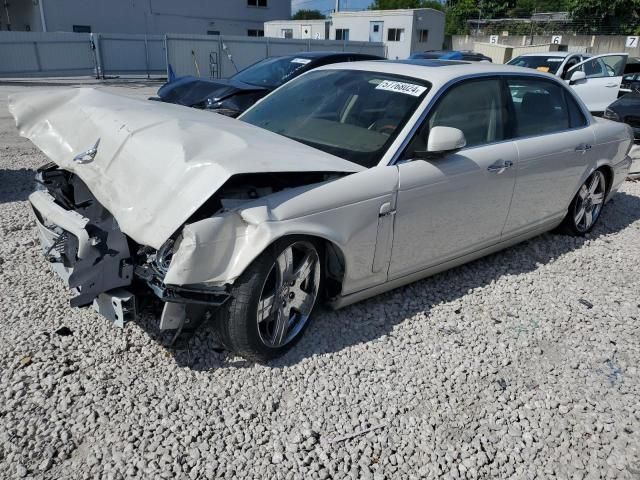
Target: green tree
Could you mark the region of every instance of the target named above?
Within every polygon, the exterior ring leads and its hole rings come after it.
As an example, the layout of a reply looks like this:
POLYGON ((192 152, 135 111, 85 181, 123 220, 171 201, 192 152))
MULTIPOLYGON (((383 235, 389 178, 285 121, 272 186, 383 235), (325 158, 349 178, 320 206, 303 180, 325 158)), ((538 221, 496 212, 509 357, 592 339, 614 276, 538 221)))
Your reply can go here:
POLYGON ((380 10, 401 9, 424 8, 431 8, 443 11, 445 7, 439 1, 435 0, 375 0, 369 7, 370 10, 380 10))
POLYGON ((636 33, 640 22, 640 0, 568 0, 568 7, 575 25, 578 30, 584 33, 604 33, 625 34, 636 33))
POLYGON ((305 9, 301 9, 296 12, 292 17, 292 19, 297 20, 309 20, 324 19, 327 17, 318 10, 305 9))

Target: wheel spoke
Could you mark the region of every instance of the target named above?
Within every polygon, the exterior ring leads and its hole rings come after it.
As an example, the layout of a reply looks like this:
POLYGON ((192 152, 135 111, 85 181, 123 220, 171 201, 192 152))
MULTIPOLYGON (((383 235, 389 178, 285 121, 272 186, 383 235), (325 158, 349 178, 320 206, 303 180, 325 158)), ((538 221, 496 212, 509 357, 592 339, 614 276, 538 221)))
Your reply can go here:
POLYGON ((593 221, 593 218, 592 211, 586 211, 585 216, 585 228, 586 228, 590 227, 593 221))
POLYGON ((273 311, 274 304, 275 298, 275 294, 272 294, 267 297, 263 298, 259 301, 258 308, 258 322, 260 323, 268 319, 272 315, 273 311))
POLYGON ((575 216, 575 224, 578 225, 579 225, 585 214, 587 212, 583 206, 577 213, 575 216))
POLYGON ((293 253, 291 247, 288 247, 278 256, 277 261, 277 268, 278 272, 276 284, 276 292, 280 289, 284 283, 291 281, 293 274, 293 253))
POLYGON ((589 190, 586 186, 586 184, 583 184, 579 192, 579 197, 583 200, 585 200, 589 194, 589 190))
POLYGON ((296 281, 300 284, 304 282, 309 276, 318 259, 317 253, 313 250, 307 253, 304 258, 301 264, 298 268, 294 274, 296 281))
POLYGON ((595 173, 591 182, 591 183, 588 188, 590 196, 594 194, 600 182, 600 177, 599 173, 595 173))
POLYGON ((289 321, 290 317, 290 309, 285 307, 281 305, 277 308, 272 340, 273 346, 280 346, 284 342, 288 328, 289 321))
POLYGON ((604 193, 599 193, 597 194, 593 194, 591 197, 592 203, 595 205, 600 204, 603 202, 604 198, 604 193))

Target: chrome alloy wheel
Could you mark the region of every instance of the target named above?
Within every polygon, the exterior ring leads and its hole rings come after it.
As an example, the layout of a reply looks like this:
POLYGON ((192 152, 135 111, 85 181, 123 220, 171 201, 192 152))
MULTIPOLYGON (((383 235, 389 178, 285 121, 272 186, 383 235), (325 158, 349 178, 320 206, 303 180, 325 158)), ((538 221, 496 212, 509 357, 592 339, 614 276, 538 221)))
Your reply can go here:
POLYGON ((580 189, 573 213, 575 225, 578 231, 585 232, 591 228, 598 218, 601 212, 605 197, 606 191, 606 181, 604 175, 601 171, 595 171, 585 182, 580 189))
POLYGON ((293 340, 306 324, 316 301, 318 295, 320 280, 320 258, 314 245, 306 241, 298 241, 286 247, 280 254, 271 268, 263 285, 257 309, 258 332, 261 340, 266 347, 276 348, 283 346, 293 340))

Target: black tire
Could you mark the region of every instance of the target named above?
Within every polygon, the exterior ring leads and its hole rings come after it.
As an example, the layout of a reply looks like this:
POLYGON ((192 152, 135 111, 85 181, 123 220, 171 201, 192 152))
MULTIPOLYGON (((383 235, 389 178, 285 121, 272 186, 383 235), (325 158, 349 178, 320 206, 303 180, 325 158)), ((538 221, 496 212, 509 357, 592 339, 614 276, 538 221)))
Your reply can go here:
POLYGON ((323 266, 321 244, 314 239, 298 236, 290 236, 277 241, 253 261, 250 265, 234 283, 231 289, 231 297, 221 310, 216 323, 218 333, 221 341, 227 349, 242 356, 250 361, 265 362, 282 355, 292 348, 299 340, 311 321, 312 312, 319 301, 322 291, 323 266), (264 339, 264 324, 258 324, 258 308, 265 286, 271 279, 277 260, 286 249, 301 244, 308 245, 314 249, 317 254, 317 268, 319 272, 315 299, 304 323, 285 344, 278 346, 270 346, 264 339))
POLYGON ((608 192, 607 178, 602 170, 596 170, 589 176, 577 192, 570 205, 567 214, 559 228, 559 232, 575 236, 582 236, 590 232, 595 226, 601 215, 605 199, 608 192), (599 203, 593 203, 596 198, 600 199, 599 203), (595 190, 591 192, 592 185, 596 185, 595 190), (589 214, 591 219, 587 222, 589 214))

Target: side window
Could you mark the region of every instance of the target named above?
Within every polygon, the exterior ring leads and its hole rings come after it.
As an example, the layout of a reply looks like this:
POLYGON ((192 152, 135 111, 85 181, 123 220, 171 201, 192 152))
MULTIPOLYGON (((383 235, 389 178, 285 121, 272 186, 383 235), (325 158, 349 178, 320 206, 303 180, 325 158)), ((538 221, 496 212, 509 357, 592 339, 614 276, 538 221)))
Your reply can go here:
POLYGON ((582 127, 587 125, 587 119, 575 100, 569 92, 565 92, 565 96, 568 108, 570 125, 570 128, 577 128, 582 127))
POLYGON ((570 128, 568 109, 563 89, 560 85, 545 80, 531 79, 511 78, 507 81, 514 109, 516 122, 515 135, 517 137, 540 135, 561 131, 570 128))
POLYGON ((502 97, 501 80, 495 79, 471 81, 452 87, 435 107, 428 121, 429 129, 438 126, 454 127, 462 130, 465 135, 467 146, 475 146, 502 140, 506 138, 505 131, 507 116, 507 110, 502 97))
POLYGON ((457 128, 464 133, 467 147, 472 147, 503 140, 509 137, 506 132, 508 122, 508 110, 502 92, 501 82, 498 78, 469 81, 452 86, 438 102, 431 111, 429 116, 407 148, 404 158, 415 158, 415 152, 426 150, 426 145, 430 129, 436 126, 445 126, 457 128))
POLYGON ((562 77, 565 78, 566 75, 567 77, 567 72, 573 67, 579 63, 580 63, 580 58, 576 56, 574 56, 569 59, 565 65, 565 66, 562 73, 562 77))

